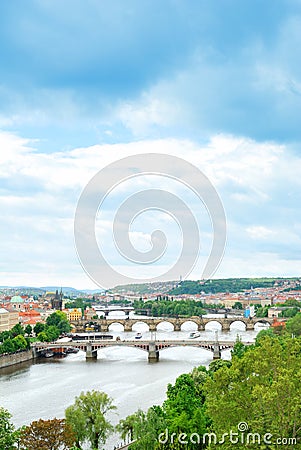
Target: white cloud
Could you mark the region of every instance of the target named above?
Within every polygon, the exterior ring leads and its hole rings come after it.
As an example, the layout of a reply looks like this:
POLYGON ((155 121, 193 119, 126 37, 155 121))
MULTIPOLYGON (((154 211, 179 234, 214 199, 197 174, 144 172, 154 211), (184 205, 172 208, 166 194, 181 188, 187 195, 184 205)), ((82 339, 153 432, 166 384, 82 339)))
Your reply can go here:
MULTIPOLYGON (((0 205, 2 213, 0 251, 2 256, 0 284, 10 284, 9 280, 19 280, 18 284, 33 284, 33 277, 26 274, 25 268, 30 263, 35 277, 41 276, 46 284, 45 265, 49 267, 49 281, 59 283, 64 278, 75 285, 76 280, 87 280, 79 276, 82 270, 76 256, 73 240, 73 218, 80 192, 93 175, 108 164, 125 156, 155 152, 178 156, 194 164, 205 173, 216 187, 226 208, 229 236, 225 259, 229 264, 223 263, 218 272, 219 276, 228 276, 251 274, 252 270, 260 275, 272 271, 272 256, 263 261, 261 245, 265 244, 265 252, 273 256, 279 275, 291 273, 296 262, 296 254, 301 248, 300 240, 301 220, 299 208, 301 159, 288 148, 271 142, 259 143, 246 138, 221 135, 215 136, 204 146, 188 140, 165 139, 110 145, 100 145, 47 154, 38 151, 39 144, 7 133, 0 133, 1 154, 0 187, 0 205), (249 270, 246 263, 252 253, 249 270)), ((96 233, 106 249, 110 248, 111 225, 114 209, 125 195, 131 192, 155 186, 168 190, 181 197, 199 217, 203 236, 208 236, 209 230, 205 222, 206 211, 200 201, 187 193, 178 182, 160 177, 153 182, 150 176, 136 178, 116 191, 97 225, 96 233)), ((138 248, 145 249, 152 229, 145 229, 142 222, 132 232, 131 237, 138 248)), ((176 235, 169 218, 158 222, 172 235, 167 238, 171 243, 176 235)), ((148 226, 155 226, 156 221, 148 220, 148 226)), ((200 272, 198 266, 193 276, 197 278, 200 272)))

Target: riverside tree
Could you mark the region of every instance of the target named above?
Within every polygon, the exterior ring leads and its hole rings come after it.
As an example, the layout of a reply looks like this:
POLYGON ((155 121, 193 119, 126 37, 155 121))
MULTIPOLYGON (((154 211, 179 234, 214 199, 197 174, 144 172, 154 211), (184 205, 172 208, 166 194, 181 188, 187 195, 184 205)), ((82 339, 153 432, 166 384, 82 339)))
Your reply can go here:
POLYGON ((68 450, 75 444, 75 436, 70 425, 66 423, 64 419, 57 419, 55 418, 51 420, 43 420, 33 421, 29 426, 22 428, 20 439, 20 448, 26 450, 68 450))
MULTIPOLYGON (((212 421, 212 431, 220 437, 225 433, 243 431, 238 429, 240 423, 246 423, 245 430, 251 433, 256 433, 263 438, 266 433, 272 433, 274 441, 277 437, 296 438, 298 442, 285 448, 301 448, 298 438, 301 428, 301 387, 300 383, 301 373, 301 340, 281 336, 275 337, 266 336, 259 339, 253 348, 238 356, 233 356, 231 367, 222 367, 214 373, 213 378, 208 379, 205 386, 206 398, 205 406, 212 421)), ((221 449, 233 448, 233 444, 228 441, 220 445, 221 449)), ((234 446, 238 449, 247 448, 246 443, 241 442, 234 446)), ((256 441, 251 448, 258 449, 264 448, 256 441)))
POLYGON ((11 414, 4 408, 0 407, 0 450, 15 450, 19 437, 19 433, 11 422, 11 414))
POLYGON ((101 445, 105 443, 109 435, 113 432, 114 428, 106 417, 107 413, 116 409, 111 398, 106 393, 93 390, 85 393, 83 391, 78 398, 76 396, 74 404, 68 407, 65 412, 66 420, 71 427, 76 437, 76 446, 80 449, 85 442, 89 442, 93 449, 99 449, 101 445))

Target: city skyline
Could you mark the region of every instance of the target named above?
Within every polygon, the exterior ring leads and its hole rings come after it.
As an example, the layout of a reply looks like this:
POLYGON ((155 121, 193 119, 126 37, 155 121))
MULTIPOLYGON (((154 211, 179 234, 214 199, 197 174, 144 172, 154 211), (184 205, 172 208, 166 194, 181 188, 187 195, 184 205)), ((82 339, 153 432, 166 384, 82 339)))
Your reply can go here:
MULTIPOLYGON (((227 220, 227 243, 223 259, 215 274, 215 278, 267 276, 292 277, 300 275, 301 259, 301 220, 300 203, 301 181, 300 64, 301 6, 299 1, 253 1, 199 2, 169 1, 165 3, 140 1, 118 2, 42 2, 35 0, 17 1, 0 5, 0 52, 2 63, 0 79, 0 140, 1 270, 0 285, 53 285, 59 280, 62 285, 85 289, 98 289, 85 273, 77 258, 73 232, 75 210, 82 190, 94 175, 110 163, 134 154, 160 153, 181 157, 199 168, 209 179, 217 191, 224 206, 227 220)), ((98 240, 112 265, 127 273, 137 269, 114 252, 111 228, 115 210, 138 186, 141 190, 160 186, 179 195, 195 214, 200 228, 201 242, 200 260, 188 278, 199 279, 212 242, 211 222, 206 210, 188 190, 172 181, 153 176, 146 176, 112 191, 97 219, 96 228, 98 240)), ((130 233, 133 245, 143 252, 149 248, 151 232, 160 224, 168 237, 170 245, 164 259, 152 267, 139 268, 141 276, 147 276, 150 270, 163 271, 179 256, 181 233, 168 215, 158 211, 138 218, 130 233)))

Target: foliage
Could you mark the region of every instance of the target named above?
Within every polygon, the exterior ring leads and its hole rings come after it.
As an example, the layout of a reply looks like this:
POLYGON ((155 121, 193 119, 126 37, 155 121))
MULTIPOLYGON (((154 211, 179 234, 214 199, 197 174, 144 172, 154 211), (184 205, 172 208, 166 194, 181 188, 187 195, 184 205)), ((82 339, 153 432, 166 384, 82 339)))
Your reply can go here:
POLYGON ((10 422, 11 414, 4 408, 0 407, 0 450, 12 450, 17 449, 15 445, 19 438, 19 432, 15 429, 14 425, 10 422))
MULTIPOLYGON (((174 385, 169 384, 167 390, 167 398, 161 407, 157 406, 150 408, 146 413, 140 410, 124 419, 119 422, 117 429, 121 434, 122 438, 129 436, 137 441, 130 445, 130 450, 145 450, 170 449, 183 448, 169 442, 164 444, 157 442, 160 435, 164 437, 168 428, 169 435, 175 432, 177 436, 181 433, 199 433, 200 435, 206 431, 209 421, 204 409, 204 392, 203 388, 206 381, 210 374, 205 367, 201 366, 196 368, 189 374, 183 374, 178 377, 174 385)), ((194 448, 194 444, 188 444, 187 449, 194 448)))
POLYGON ((237 301, 236 301, 233 306, 233 310, 234 309, 242 310, 243 308, 243 306, 241 302, 237 301))
POLYGON ((158 299, 157 301, 148 301, 144 302, 143 300, 135 301, 133 306, 136 310, 138 309, 148 311, 150 315, 155 317, 170 316, 184 316, 188 317, 201 315, 206 314, 202 302, 198 301, 190 300, 179 300, 175 301, 167 300, 162 300, 158 299))
POLYGON ((0 354, 9 354, 14 353, 18 351, 22 351, 26 350, 30 347, 30 343, 29 339, 24 337, 24 332, 22 328, 23 333, 15 336, 15 332, 19 329, 17 328, 16 328, 14 333, 11 333, 12 330, 8 332, 3 332, 0 341, 2 341, 2 344, 0 346, 0 354))
POLYGON ((247 346, 243 344, 239 339, 235 344, 231 353, 232 358, 238 357, 236 358, 242 358, 245 353, 250 349, 250 346, 247 346))
POLYGON ((26 333, 29 337, 31 335, 32 331, 33 330, 31 325, 29 324, 27 324, 24 331, 25 331, 25 335, 26 333))
POLYGON ((34 327, 34 333, 37 335, 42 332, 44 331, 45 326, 46 325, 40 322, 37 322, 35 326, 34 327))
POLYGON ((20 324, 16 324, 10 331, 10 336, 13 338, 19 335, 24 335, 25 331, 24 330, 20 324))
POLYGON ((256 317, 260 318, 267 317, 268 317, 268 314, 269 306, 265 306, 263 307, 258 307, 256 310, 256 317))
POLYGON ((55 419, 49 420, 42 420, 34 421, 28 426, 21 431, 21 438, 20 440, 21 448, 25 450, 68 450, 75 442, 75 436, 70 426, 66 423, 64 419, 55 419))
POLYGON ((300 307, 290 307, 285 309, 280 313, 279 317, 286 318, 290 318, 296 316, 300 311, 300 307))
POLYGON ((276 334, 274 333, 274 329, 272 328, 267 328, 269 329, 264 329, 260 331, 257 335, 255 339, 255 345, 260 345, 260 342, 267 337, 273 338, 277 338, 276 334))
POLYGON ((290 319, 286 322, 286 329, 289 334, 296 336, 301 336, 301 313, 299 313, 294 317, 290 319))
POLYGON ((79 397, 76 397, 74 404, 67 408, 65 412, 67 422, 71 427, 76 437, 77 446, 80 447, 86 441, 88 441, 93 449, 98 449, 100 445, 105 443, 109 435, 114 429, 105 416, 108 412, 117 409, 112 403, 112 400, 106 393, 92 390, 86 393, 82 392, 79 397))
MULTIPOLYGON (((224 367, 214 373, 213 379, 208 378, 205 386, 206 394, 206 405, 207 411, 212 420, 212 429, 219 436, 232 430, 236 431, 239 423, 244 422, 248 424, 249 432, 258 433, 262 436, 269 432, 275 437, 284 436, 288 438, 296 438, 301 426, 301 405, 300 401, 301 389, 300 381, 301 373, 301 341, 296 339, 272 338, 267 335, 264 339, 260 339, 259 344, 243 354, 240 358, 233 358, 231 367, 224 367)), ((220 445, 221 449, 233 448, 230 443, 220 445)), ((246 445, 238 445, 234 448, 245 449, 246 445)), ((252 448, 256 449, 263 448, 255 443, 252 448)))
POLYGON ((239 292, 253 288, 268 287, 272 287, 276 280, 280 285, 284 280, 273 278, 230 278, 228 279, 212 279, 205 282, 188 280, 181 282, 177 288, 173 289, 169 292, 171 295, 192 294, 209 293, 232 292, 232 293, 239 292))
POLYGON ((46 325, 51 326, 55 326, 59 330, 59 334, 67 333, 70 332, 71 327, 67 319, 67 317, 65 313, 61 311, 57 311, 53 313, 46 319, 46 325))
POLYGON ((227 360, 219 359, 215 359, 217 360, 213 360, 209 365, 209 369, 211 373, 215 373, 215 372, 223 367, 231 367, 232 364, 231 361, 227 360))

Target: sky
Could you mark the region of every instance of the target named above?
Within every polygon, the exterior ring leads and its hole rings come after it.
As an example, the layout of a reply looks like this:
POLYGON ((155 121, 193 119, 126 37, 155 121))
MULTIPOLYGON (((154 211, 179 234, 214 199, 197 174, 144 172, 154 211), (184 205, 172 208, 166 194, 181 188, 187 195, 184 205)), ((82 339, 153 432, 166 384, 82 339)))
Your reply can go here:
MULTIPOLYGON (((197 167, 210 181, 216 190, 224 207, 227 223, 227 241, 223 257, 214 274, 215 278, 257 276, 300 276, 301 260, 301 71, 301 0, 190 0, 109 0, 14 0, 0 3, 0 255, 0 285, 57 285, 97 289, 97 284, 87 274, 78 257, 74 235, 74 217, 81 193, 93 176, 110 164, 133 155, 160 153, 182 158, 197 167)), ((182 183, 167 176, 143 175, 119 184, 107 197, 98 214, 95 227, 98 245, 111 266, 128 275, 147 279, 167 270, 181 254, 181 227, 167 211, 144 211, 131 225, 129 236, 134 247, 143 253, 150 249, 152 230, 161 229, 167 237, 168 247, 163 258, 150 265, 133 264, 116 252, 112 226, 115 214, 121 204, 138 189, 158 188, 174 193, 188 205, 198 221, 200 232, 200 256, 187 278, 200 279, 212 244, 212 225, 205 205, 182 183)))

